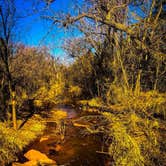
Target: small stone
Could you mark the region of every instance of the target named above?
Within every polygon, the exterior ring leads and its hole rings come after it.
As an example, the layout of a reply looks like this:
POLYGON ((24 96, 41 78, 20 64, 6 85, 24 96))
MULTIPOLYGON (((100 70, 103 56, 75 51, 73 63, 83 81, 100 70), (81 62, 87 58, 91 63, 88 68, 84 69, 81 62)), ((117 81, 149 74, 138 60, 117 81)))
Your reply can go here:
POLYGON ((38 162, 36 161, 28 161, 24 163, 16 163, 18 162, 12 163, 12 166, 38 166, 38 162))
POLYGON ((58 152, 62 150, 62 146, 60 145, 56 145, 55 150, 58 152))
POLYGON ((24 155, 27 159, 31 161, 35 161, 40 163, 49 164, 55 164, 56 166, 56 162, 54 160, 50 159, 44 154, 36 150, 32 149, 30 150, 25 154, 24 155))

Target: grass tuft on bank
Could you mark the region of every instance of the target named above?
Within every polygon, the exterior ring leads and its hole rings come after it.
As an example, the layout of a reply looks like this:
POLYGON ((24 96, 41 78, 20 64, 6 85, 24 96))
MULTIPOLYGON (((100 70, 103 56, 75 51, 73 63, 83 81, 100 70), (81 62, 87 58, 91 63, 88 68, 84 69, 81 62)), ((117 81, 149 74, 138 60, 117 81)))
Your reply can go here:
POLYGON ((0 122, 0 161, 0 165, 4 166, 5 165, 17 160, 17 154, 21 151, 32 141, 44 131, 45 127, 45 123, 41 122, 41 117, 37 115, 35 115, 30 119, 29 119, 25 125, 20 129, 19 130, 15 130, 12 128, 8 127, 7 123, 4 123, 0 122))

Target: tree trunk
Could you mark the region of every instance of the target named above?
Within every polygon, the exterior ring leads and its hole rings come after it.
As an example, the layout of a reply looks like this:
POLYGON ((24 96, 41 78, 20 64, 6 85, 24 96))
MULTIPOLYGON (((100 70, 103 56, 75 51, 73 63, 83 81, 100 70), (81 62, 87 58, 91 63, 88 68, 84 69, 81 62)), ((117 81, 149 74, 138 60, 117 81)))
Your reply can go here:
POLYGON ((15 92, 12 92, 11 98, 12 110, 12 115, 13 127, 16 131, 17 129, 17 124, 16 111, 16 105, 15 96, 15 92))

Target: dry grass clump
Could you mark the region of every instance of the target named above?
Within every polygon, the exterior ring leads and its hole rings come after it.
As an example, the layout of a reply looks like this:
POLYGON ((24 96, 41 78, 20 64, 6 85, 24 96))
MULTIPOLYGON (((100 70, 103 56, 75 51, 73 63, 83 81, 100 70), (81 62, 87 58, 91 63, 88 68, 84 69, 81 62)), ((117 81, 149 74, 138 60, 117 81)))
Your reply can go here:
POLYGON ((53 118, 58 121, 59 120, 61 120, 67 118, 67 112, 66 112, 62 110, 54 110, 56 111, 51 111, 52 113, 52 118, 53 118))
POLYGON ((126 88, 113 86, 111 88, 112 91, 109 94, 109 102, 107 103, 112 110, 113 114, 109 113, 103 113, 110 121, 110 135, 113 139, 109 149, 109 153, 113 156, 114 160, 114 165, 131 165, 135 166, 140 165, 150 165, 148 166, 162 165, 164 162, 163 156, 164 152, 161 150, 163 145, 164 140, 163 136, 163 132, 160 128, 165 124, 163 120, 166 119, 166 109, 165 111, 166 103, 166 94, 155 91, 151 91, 145 92, 140 91, 139 83, 134 90, 127 90, 126 88))
POLYGON ((109 153, 113 158, 113 165, 120 166, 118 165, 135 166, 143 166, 144 160, 144 158, 142 154, 141 155, 141 150, 135 139, 127 132, 127 129, 120 120, 110 113, 106 113, 102 114, 110 121, 109 127, 110 131, 109 130, 109 135, 112 139, 112 142, 109 147, 109 153))
POLYGON ((112 142, 109 147, 109 154, 114 157, 113 158, 114 160, 113 165, 124 165, 139 166, 146 165, 155 166, 157 161, 158 165, 163 163, 162 158, 160 153, 159 134, 158 127, 159 129, 159 123, 157 120, 149 119, 145 119, 133 112, 133 113, 115 115, 110 113, 103 113, 103 114, 109 121, 109 135, 112 139, 112 142))
POLYGON ((140 111, 145 114, 149 116, 153 115, 155 113, 162 114, 164 118, 166 118, 166 114, 165 110, 166 102, 165 97, 166 99, 166 94, 162 94, 155 91, 151 91, 147 92, 140 92, 140 94, 138 95, 131 94, 127 99, 129 100, 124 101, 124 106, 125 104, 128 108, 128 109, 137 111, 138 112, 140 111))
POLYGON ((65 120, 67 117, 67 112, 66 112, 62 110, 54 110, 56 111, 52 111, 52 117, 55 121, 57 125, 56 128, 55 133, 61 137, 59 138, 63 141, 65 138, 65 130, 66 132, 65 120))
POLYGON ((45 124, 40 122, 40 117, 38 117, 34 116, 32 119, 28 120, 28 121, 24 126, 24 127, 17 131, 13 129, 8 127, 6 124, 1 122, 0 125, 0 165, 2 165, 2 166, 11 162, 15 160, 17 160, 17 153, 23 150, 23 148, 27 145, 33 140, 40 134, 41 134, 45 127, 45 124))
POLYGON ((86 106, 95 107, 101 107, 103 104, 103 102, 101 98, 97 97, 95 98, 93 98, 89 100, 82 100, 78 101, 78 104, 85 106, 88 105, 86 106))
POLYGON ((110 89, 111 89, 108 96, 107 97, 107 103, 110 108, 119 111, 134 111, 140 114, 142 114, 142 116, 150 116, 154 114, 157 114, 164 119, 166 119, 166 109, 165 111, 166 103, 166 93, 160 93, 156 91, 152 91, 144 92, 138 91, 137 88, 133 91, 134 90, 126 90, 125 88, 114 86, 116 85, 112 85, 110 89))

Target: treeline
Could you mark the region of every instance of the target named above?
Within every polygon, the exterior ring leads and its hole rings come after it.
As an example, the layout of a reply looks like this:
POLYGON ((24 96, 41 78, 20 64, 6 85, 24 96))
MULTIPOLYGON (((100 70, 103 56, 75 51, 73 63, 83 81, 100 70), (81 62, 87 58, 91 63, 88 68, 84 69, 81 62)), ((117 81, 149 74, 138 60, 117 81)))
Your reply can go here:
POLYGON ((165 92, 165 39, 164 35, 165 31, 165 12, 164 8, 165 2, 155 1, 151 2, 151 7, 147 8, 145 7, 146 3, 134 1, 132 2, 126 2, 120 1, 116 2, 112 1, 107 1, 103 5, 104 1, 90 1, 91 10, 84 13, 76 17, 72 17, 68 20, 68 26, 75 23, 78 28, 85 36, 67 40, 64 47, 71 56, 75 57, 75 61, 71 70, 75 71, 73 77, 75 83, 82 87, 92 98, 96 96, 101 97, 106 100, 110 100, 105 96, 108 96, 112 86, 116 86, 128 90, 135 91, 138 81, 140 85, 140 90, 145 92, 152 90, 156 90, 160 92, 165 92), (142 17, 137 13, 137 10, 142 10, 142 14, 145 18, 142 17), (135 9, 136 11, 131 11, 127 8, 130 6, 135 9), (86 22, 87 17, 91 19, 91 22, 86 22), (77 22, 81 17, 85 17, 85 19, 77 22), (133 17, 129 14, 138 15, 133 17), (129 23, 135 20, 134 24, 129 23), (78 74, 78 76, 74 76, 74 75, 78 74))

